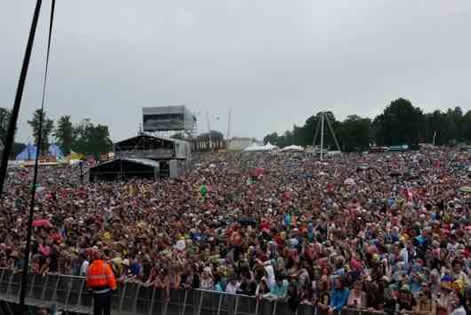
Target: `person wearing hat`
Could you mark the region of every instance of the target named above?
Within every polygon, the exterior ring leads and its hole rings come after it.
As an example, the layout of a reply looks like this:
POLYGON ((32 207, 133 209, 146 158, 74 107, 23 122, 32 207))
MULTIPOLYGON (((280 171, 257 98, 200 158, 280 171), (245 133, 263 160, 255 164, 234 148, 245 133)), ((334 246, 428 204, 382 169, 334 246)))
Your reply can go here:
POLYGON ((111 291, 117 290, 117 284, 111 266, 103 260, 103 255, 97 250, 93 250, 91 253, 91 260, 92 262, 89 267, 86 277, 87 287, 92 290, 94 298, 94 315, 110 315, 111 309, 111 291))

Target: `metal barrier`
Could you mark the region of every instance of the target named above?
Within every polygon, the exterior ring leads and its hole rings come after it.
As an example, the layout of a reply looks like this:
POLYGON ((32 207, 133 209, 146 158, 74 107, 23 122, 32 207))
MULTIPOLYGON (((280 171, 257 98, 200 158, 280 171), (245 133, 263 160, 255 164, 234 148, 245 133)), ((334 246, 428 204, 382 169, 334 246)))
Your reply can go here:
MULTIPOLYGON (((286 302, 260 300, 250 296, 236 295, 213 291, 197 290, 172 290, 168 297, 164 290, 136 283, 128 282, 120 285, 112 296, 112 314, 129 314, 150 315, 154 314, 171 315, 316 315, 322 315, 328 313, 309 305, 298 305, 296 309, 292 309, 286 302)), ((92 296, 86 287, 85 279, 81 277, 51 274, 45 276, 29 274, 28 279, 28 288, 26 294, 26 303, 31 306, 42 307, 47 307, 53 304, 59 309, 69 312, 81 314, 91 314, 93 302, 92 296)), ((5 269, 0 269, 0 301, 11 303, 18 303, 21 283, 21 273, 5 269)), ((344 309, 339 315, 363 315, 384 314, 384 313, 344 309)))

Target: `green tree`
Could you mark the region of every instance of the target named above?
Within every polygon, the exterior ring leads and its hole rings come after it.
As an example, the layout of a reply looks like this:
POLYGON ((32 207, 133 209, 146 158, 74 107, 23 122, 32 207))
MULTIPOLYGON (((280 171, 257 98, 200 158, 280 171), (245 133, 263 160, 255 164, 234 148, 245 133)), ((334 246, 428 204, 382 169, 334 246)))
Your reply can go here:
POLYGON ((468 142, 466 143, 471 143, 471 110, 467 112, 463 117, 462 124, 463 122, 463 135, 464 141, 468 142))
POLYGON ((456 107, 453 109, 449 108, 446 114, 448 124, 447 128, 449 133, 449 138, 450 136, 449 143, 451 144, 455 144, 456 142, 460 142, 464 140, 463 133, 463 125, 462 123, 463 119, 463 115, 462 111, 460 107, 456 107))
POLYGON ((375 140, 378 145, 403 145, 401 144, 415 145, 419 143, 420 135, 422 131, 424 116, 420 108, 414 107, 410 101, 401 98, 394 101, 388 106, 385 109, 382 114, 376 117, 373 124, 375 131, 375 140))
POLYGON ((27 146, 23 143, 20 143, 14 142, 12 146, 12 148, 11 153, 9 158, 12 159, 16 159, 16 156, 23 151, 26 147, 27 146))
POLYGON ((371 139, 371 120, 368 118, 362 118, 356 115, 349 115, 339 126, 337 135, 341 143, 342 151, 348 152, 359 151, 368 149, 371 139))
POLYGON ((451 138, 450 130, 448 128, 448 122, 447 115, 439 110, 435 110, 434 112, 425 114, 424 117, 424 125, 423 136, 421 141, 425 143, 432 143, 435 141, 435 145, 441 145, 448 144, 451 138))
POLYGON ((307 119, 303 127, 302 136, 302 145, 304 146, 311 145, 313 144, 315 131, 320 120, 319 119, 320 115, 313 115, 307 119))
POLYGON ((73 125, 70 120, 70 116, 66 115, 59 118, 58 123, 57 121, 57 126, 54 132, 54 135, 60 147, 65 154, 70 153, 72 147, 75 139, 74 138, 75 134, 73 125))
POLYGON ((32 127, 33 131, 33 136, 37 145, 38 141, 39 135, 39 131, 41 116, 42 118, 43 125, 42 126, 42 131, 40 147, 40 155, 44 154, 48 152, 49 144, 49 137, 54 129, 54 120, 47 118, 46 112, 43 112, 40 108, 34 112, 32 120, 28 121, 28 124, 32 127))
POLYGON ((96 157, 94 158, 99 158, 101 154, 110 152, 112 149, 112 144, 108 127, 104 125, 95 125, 88 119, 84 119, 78 126, 74 128, 74 136, 75 140, 72 148, 74 151, 82 153, 88 155, 92 155, 96 157))
POLYGON ((4 145, 6 141, 6 137, 10 119, 11 115, 11 111, 10 110, 6 108, 0 107, 0 139, 4 145))
MULTIPOLYGON (((278 146, 283 147, 294 144, 303 146, 312 145, 317 127, 320 121, 322 112, 310 117, 306 120, 303 126, 293 126, 292 130, 285 131, 281 136, 276 133, 268 134, 264 139, 265 143, 269 142, 278 146)), ((325 120, 325 127, 324 142, 326 147, 335 146, 335 142, 330 132, 327 122, 325 120)), ((337 133, 341 123, 336 120, 334 114, 331 112, 327 112, 326 114, 335 133, 337 133)), ((320 133, 317 136, 317 140, 316 145, 319 145, 320 133)))
POLYGON ((282 136, 280 140, 280 147, 283 147, 288 146, 292 144, 294 140, 294 134, 292 131, 288 130, 282 135, 282 136))
POLYGON ((274 145, 279 145, 280 138, 277 133, 278 132, 274 132, 265 136, 263 140, 264 144, 267 144, 269 142, 274 145))

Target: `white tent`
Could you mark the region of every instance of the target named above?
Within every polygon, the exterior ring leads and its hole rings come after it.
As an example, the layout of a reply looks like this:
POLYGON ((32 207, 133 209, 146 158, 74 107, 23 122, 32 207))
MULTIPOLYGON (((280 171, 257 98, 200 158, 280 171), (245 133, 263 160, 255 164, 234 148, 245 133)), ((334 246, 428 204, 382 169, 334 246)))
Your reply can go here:
POLYGON ((281 151, 285 152, 288 151, 295 151, 300 152, 304 151, 304 148, 300 146, 294 145, 289 145, 291 146, 284 147, 281 151))
POLYGON ((268 143, 264 146, 265 150, 269 151, 272 150, 278 149, 278 147, 274 145, 273 146, 270 142, 266 142, 268 143))
POLYGON ((265 151, 263 146, 259 146, 258 144, 254 143, 251 144, 251 145, 244 149, 244 152, 250 152, 265 151))
POLYGON ((244 148, 244 152, 262 152, 271 151, 277 148, 277 147, 269 143, 263 146, 258 145, 255 143, 253 143, 253 144, 245 149, 244 148))

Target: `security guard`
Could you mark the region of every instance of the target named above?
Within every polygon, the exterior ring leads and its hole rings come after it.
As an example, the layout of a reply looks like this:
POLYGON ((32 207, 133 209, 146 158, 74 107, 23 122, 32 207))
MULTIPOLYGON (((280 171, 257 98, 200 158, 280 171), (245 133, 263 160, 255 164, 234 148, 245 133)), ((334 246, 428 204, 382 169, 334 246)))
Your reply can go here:
POLYGON ((116 290, 117 286, 115 277, 112 270, 111 266, 104 261, 102 255, 99 251, 96 250, 91 253, 91 260, 92 262, 88 269, 87 276, 87 287, 93 291, 94 299, 94 315, 110 315, 111 307, 111 301, 112 291, 116 290))

